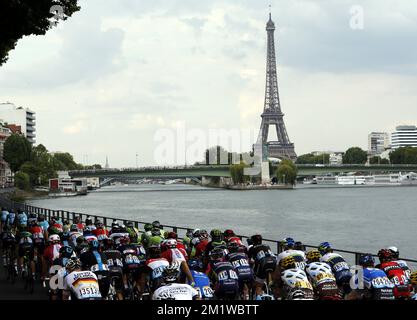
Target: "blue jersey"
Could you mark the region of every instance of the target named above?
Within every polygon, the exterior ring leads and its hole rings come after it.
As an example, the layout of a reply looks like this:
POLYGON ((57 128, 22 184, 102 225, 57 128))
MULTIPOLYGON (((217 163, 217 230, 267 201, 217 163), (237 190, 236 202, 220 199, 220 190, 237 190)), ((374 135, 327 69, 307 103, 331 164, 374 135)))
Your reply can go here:
POLYGON ((7 224, 9 226, 13 226, 15 222, 16 214, 14 212, 10 212, 7 217, 6 225, 7 224))
POLYGON ((2 223, 6 222, 7 218, 9 214, 9 212, 5 210, 4 209, 1 213, 1 222, 4 222, 2 223))
POLYGON ((26 213, 22 212, 21 213, 17 215, 18 223, 18 225, 23 226, 27 226, 27 223, 28 219, 26 213))
POLYGON ((213 291, 210 286, 210 281, 207 275, 201 272, 198 272, 194 270, 190 270, 193 277, 195 283, 195 287, 193 288, 198 291, 200 299, 208 300, 213 298, 213 291))
POLYGON ((46 231, 47 231, 49 227, 49 223, 45 220, 44 221, 40 221, 39 224, 45 232, 46 231))
POLYGON ((389 279, 383 270, 375 268, 363 268, 363 276, 364 284, 365 288, 369 290, 372 294, 372 298, 378 300, 393 300, 395 299, 393 291, 394 285, 389 279))

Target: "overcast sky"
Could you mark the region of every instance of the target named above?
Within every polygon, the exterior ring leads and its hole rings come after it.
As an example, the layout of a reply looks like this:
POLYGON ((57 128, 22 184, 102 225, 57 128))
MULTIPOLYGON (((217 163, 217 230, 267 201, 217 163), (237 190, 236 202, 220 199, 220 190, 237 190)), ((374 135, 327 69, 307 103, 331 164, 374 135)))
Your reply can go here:
MULTIPOLYGON (((80 11, 44 36, 32 36, 21 39, 5 65, 0 68, 0 102, 8 101, 33 109, 37 114, 37 141, 52 151, 69 151, 81 164, 104 163, 107 155, 111 167, 135 167, 137 151, 139 166, 157 164, 158 146, 162 147, 157 132, 176 132, 180 127, 209 134, 209 129, 253 130, 255 137, 240 149, 249 149, 258 132, 264 97, 266 54, 266 36, 265 25, 268 18, 268 4, 272 3, 272 16, 277 28, 275 33, 280 97, 288 134, 298 154, 319 150, 345 150, 352 145, 367 148, 367 134, 372 131, 391 131, 399 124, 417 124, 417 7, 413 1, 347 0, 288 0, 284 1, 244 0, 82 0, 80 11), (363 29, 352 29, 352 5, 362 5, 364 16, 363 29)), ((189 163, 203 158, 195 153, 186 157, 189 163)))

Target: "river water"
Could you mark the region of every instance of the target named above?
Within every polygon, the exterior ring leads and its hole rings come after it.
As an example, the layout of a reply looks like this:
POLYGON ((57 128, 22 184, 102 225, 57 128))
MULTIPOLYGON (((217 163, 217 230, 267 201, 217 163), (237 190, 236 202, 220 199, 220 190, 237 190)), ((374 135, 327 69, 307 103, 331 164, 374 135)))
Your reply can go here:
POLYGON ((80 197, 34 200, 29 204, 57 210, 63 210, 143 221, 152 221, 158 219, 163 224, 210 229, 215 228, 225 229, 229 228, 242 235, 261 234, 266 238, 279 239, 289 236, 308 244, 316 245, 323 241, 328 241, 335 247, 349 250, 375 253, 381 248, 395 244, 400 250, 401 257, 417 258, 417 246, 414 242, 417 234, 417 187, 354 187, 342 188, 298 187, 294 190, 278 190, 236 191, 185 185, 130 185, 128 186, 109 186, 80 197))

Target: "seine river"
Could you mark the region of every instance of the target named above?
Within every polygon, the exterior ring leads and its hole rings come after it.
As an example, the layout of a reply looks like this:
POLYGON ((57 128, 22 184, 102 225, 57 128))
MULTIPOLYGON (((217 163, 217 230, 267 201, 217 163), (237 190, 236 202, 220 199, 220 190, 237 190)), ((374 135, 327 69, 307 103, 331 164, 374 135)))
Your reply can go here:
POLYGON ((225 229, 230 228, 241 235, 262 234, 265 238, 278 239, 290 236, 305 243, 315 245, 323 241, 328 241, 335 247, 348 250, 376 253, 380 248, 392 245, 399 247, 401 256, 413 259, 417 258, 417 187, 318 188, 301 186, 294 190, 240 191, 233 191, 184 185, 131 185, 127 186, 110 186, 90 193, 86 196, 67 198, 35 200, 30 203, 45 208, 56 209, 143 221, 152 221, 158 219, 163 224, 210 229, 215 228, 225 229))

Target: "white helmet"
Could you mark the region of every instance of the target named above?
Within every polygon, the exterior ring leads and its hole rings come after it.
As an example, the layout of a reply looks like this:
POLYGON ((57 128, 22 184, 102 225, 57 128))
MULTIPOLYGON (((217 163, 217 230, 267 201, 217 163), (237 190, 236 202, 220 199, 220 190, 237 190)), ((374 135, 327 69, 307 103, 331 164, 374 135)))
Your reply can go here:
POLYGON ((48 242, 60 241, 60 239, 59 235, 55 234, 50 236, 49 236, 48 240, 50 241, 48 242))

